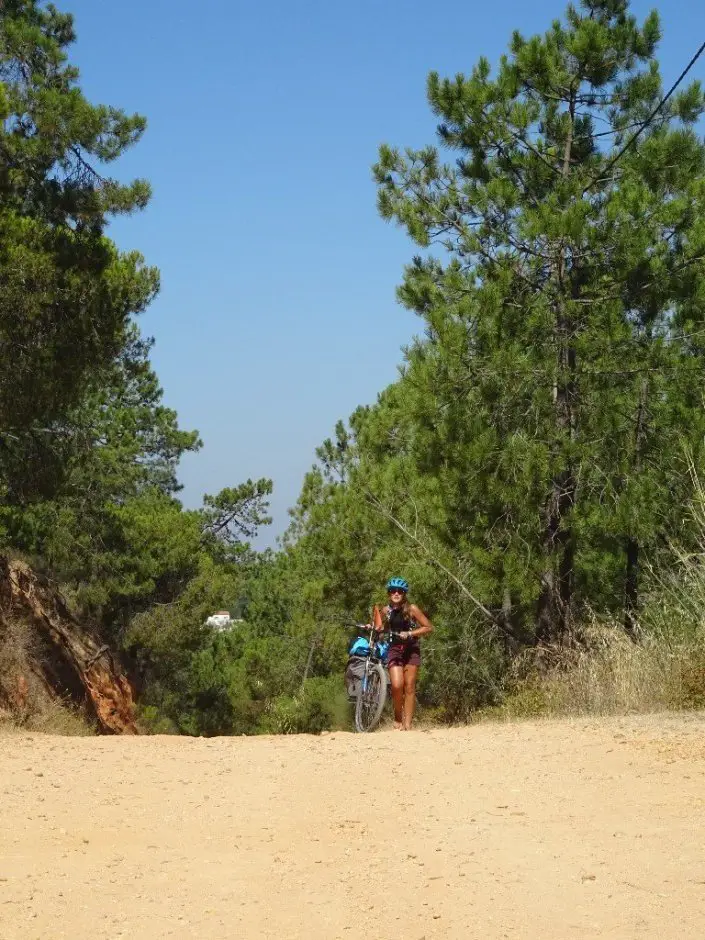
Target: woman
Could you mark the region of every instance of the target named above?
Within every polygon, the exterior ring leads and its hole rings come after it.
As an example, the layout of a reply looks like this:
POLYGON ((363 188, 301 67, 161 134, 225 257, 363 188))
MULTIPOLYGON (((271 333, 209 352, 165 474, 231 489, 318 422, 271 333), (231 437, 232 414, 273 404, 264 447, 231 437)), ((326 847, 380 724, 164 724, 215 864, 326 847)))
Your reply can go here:
POLYGON ((432 632, 433 626, 423 612, 416 605, 408 603, 409 584, 402 578, 392 577, 387 584, 388 604, 381 613, 378 607, 374 607, 374 626, 380 630, 390 630, 399 638, 393 638, 387 654, 387 664, 391 682, 394 711, 394 725, 396 730, 410 730, 415 707, 416 682, 421 660, 419 638, 432 632))

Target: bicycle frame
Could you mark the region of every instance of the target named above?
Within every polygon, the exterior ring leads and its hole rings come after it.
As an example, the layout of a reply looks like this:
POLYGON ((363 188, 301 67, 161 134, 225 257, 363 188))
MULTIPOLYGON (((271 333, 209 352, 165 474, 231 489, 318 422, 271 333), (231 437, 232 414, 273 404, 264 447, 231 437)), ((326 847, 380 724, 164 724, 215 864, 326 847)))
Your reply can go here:
POLYGON ((374 625, 366 624, 358 624, 357 627, 360 633, 369 628, 368 642, 369 652, 365 659, 365 666, 364 675, 362 680, 364 692, 367 688, 367 679, 370 669, 370 665, 375 665, 380 662, 385 670, 387 677, 387 685, 391 684, 386 664, 386 658, 379 652, 379 644, 386 638, 390 643, 394 638, 399 639, 398 635, 387 629, 381 631, 376 629, 374 625))
MULTIPOLYGON (((399 635, 386 628, 379 631, 372 622, 367 624, 355 624, 358 634, 358 638, 364 642, 366 647, 365 651, 355 650, 356 655, 364 656, 364 664, 355 700, 355 729, 359 732, 369 732, 379 723, 386 701, 391 681, 386 664, 386 650, 381 645, 385 640, 392 642, 400 639, 399 635)), ((353 644, 351 652, 357 644, 353 644)))

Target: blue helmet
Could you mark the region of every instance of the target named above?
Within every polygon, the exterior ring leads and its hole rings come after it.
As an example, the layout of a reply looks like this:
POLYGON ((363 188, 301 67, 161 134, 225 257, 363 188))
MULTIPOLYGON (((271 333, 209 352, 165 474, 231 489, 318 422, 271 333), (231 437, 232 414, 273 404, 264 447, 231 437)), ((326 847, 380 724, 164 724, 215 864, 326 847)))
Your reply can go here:
POLYGON ((408 582, 404 579, 399 577, 391 577, 387 584, 387 592, 395 589, 400 590, 406 593, 409 591, 409 586, 408 582))

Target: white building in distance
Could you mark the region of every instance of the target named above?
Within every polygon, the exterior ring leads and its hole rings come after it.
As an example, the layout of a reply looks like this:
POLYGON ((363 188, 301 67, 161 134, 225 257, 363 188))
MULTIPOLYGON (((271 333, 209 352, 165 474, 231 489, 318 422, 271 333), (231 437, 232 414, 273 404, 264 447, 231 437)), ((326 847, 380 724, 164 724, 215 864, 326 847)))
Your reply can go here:
POLYGON ((228 611, 217 611, 214 614, 207 618, 206 625, 217 632, 222 632, 232 627, 235 621, 231 617, 228 611))

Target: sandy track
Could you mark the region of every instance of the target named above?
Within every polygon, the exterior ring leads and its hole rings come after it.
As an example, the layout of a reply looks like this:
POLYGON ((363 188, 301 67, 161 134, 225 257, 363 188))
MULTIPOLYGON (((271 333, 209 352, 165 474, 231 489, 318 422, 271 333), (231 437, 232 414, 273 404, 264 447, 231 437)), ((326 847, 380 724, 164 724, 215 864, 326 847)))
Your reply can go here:
POLYGON ((667 717, 486 726, 465 729, 364 736, 337 733, 321 737, 201 739, 149 738, 76 739, 13 735, 0 738, 0 938, 220 938, 493 938, 676 938, 705 936, 705 718, 667 717))

